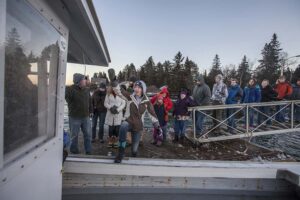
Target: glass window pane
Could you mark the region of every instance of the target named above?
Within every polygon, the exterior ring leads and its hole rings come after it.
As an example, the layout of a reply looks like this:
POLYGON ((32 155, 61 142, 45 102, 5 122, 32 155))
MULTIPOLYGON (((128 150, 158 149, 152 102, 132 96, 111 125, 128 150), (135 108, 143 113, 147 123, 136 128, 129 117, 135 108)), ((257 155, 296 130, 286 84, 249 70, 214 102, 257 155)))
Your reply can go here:
POLYGON ((59 52, 58 42, 61 35, 34 9, 25 1, 21 0, 8 0, 7 5, 6 32, 5 65, 5 71, 4 130, 4 153, 6 154, 18 149, 26 147, 26 151, 38 144, 37 141, 42 142, 54 136, 55 132, 56 89, 59 52))

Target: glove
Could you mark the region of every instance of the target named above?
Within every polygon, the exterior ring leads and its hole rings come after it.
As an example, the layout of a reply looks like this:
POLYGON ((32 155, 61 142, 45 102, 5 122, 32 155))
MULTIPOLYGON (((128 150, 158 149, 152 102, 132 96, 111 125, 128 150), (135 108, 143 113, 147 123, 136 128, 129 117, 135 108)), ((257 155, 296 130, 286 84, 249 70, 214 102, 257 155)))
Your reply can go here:
POLYGON ((116 106, 114 106, 110 108, 111 113, 114 114, 118 114, 119 112, 117 109, 119 108, 116 106))

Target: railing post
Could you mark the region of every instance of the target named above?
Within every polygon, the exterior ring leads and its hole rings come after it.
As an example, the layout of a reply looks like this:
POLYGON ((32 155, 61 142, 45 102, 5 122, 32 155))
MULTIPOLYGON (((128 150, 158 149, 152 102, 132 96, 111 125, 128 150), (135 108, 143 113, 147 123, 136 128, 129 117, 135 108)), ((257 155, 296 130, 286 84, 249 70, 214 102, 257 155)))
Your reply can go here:
POLYGON ((193 131, 194 139, 196 138, 196 124, 195 113, 195 109, 193 109, 193 125, 194 133, 193 131))
POLYGON ((291 104, 291 127, 293 130, 294 126, 294 101, 292 101, 291 104))
POLYGON ((249 131, 249 106, 247 103, 246 108, 246 132, 248 135, 249 131))

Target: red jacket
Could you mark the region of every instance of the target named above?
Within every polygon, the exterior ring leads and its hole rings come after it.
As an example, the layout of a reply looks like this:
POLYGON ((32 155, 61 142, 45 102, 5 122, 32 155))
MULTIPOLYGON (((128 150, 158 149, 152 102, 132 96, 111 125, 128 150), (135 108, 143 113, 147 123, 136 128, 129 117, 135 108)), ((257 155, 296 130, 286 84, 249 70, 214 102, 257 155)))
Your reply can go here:
POLYGON ((166 113, 166 114, 165 118, 167 122, 168 120, 168 112, 172 109, 173 105, 173 102, 171 101, 169 93, 167 87, 163 87, 160 92, 152 97, 151 100, 150 100, 152 104, 155 104, 157 100, 158 95, 166 94, 166 95, 163 100, 166 113))
POLYGON ((278 94, 277 99, 281 100, 286 98, 287 97, 291 95, 293 90, 291 85, 287 82, 283 82, 285 83, 280 83, 276 84, 275 89, 275 90, 278 94))

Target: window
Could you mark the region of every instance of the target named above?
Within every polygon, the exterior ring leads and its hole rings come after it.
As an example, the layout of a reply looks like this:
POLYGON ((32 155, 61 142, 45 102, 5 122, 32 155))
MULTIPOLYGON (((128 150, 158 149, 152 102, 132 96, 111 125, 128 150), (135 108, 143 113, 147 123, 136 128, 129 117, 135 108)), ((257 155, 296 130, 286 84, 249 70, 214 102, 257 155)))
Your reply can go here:
POLYGON ((6 33, 5 56, 4 114, 4 148, 5 160, 8 157, 15 157, 55 135, 55 126, 57 75, 59 56, 59 50, 58 43, 60 35, 51 24, 24 0, 7 0, 6 33))

